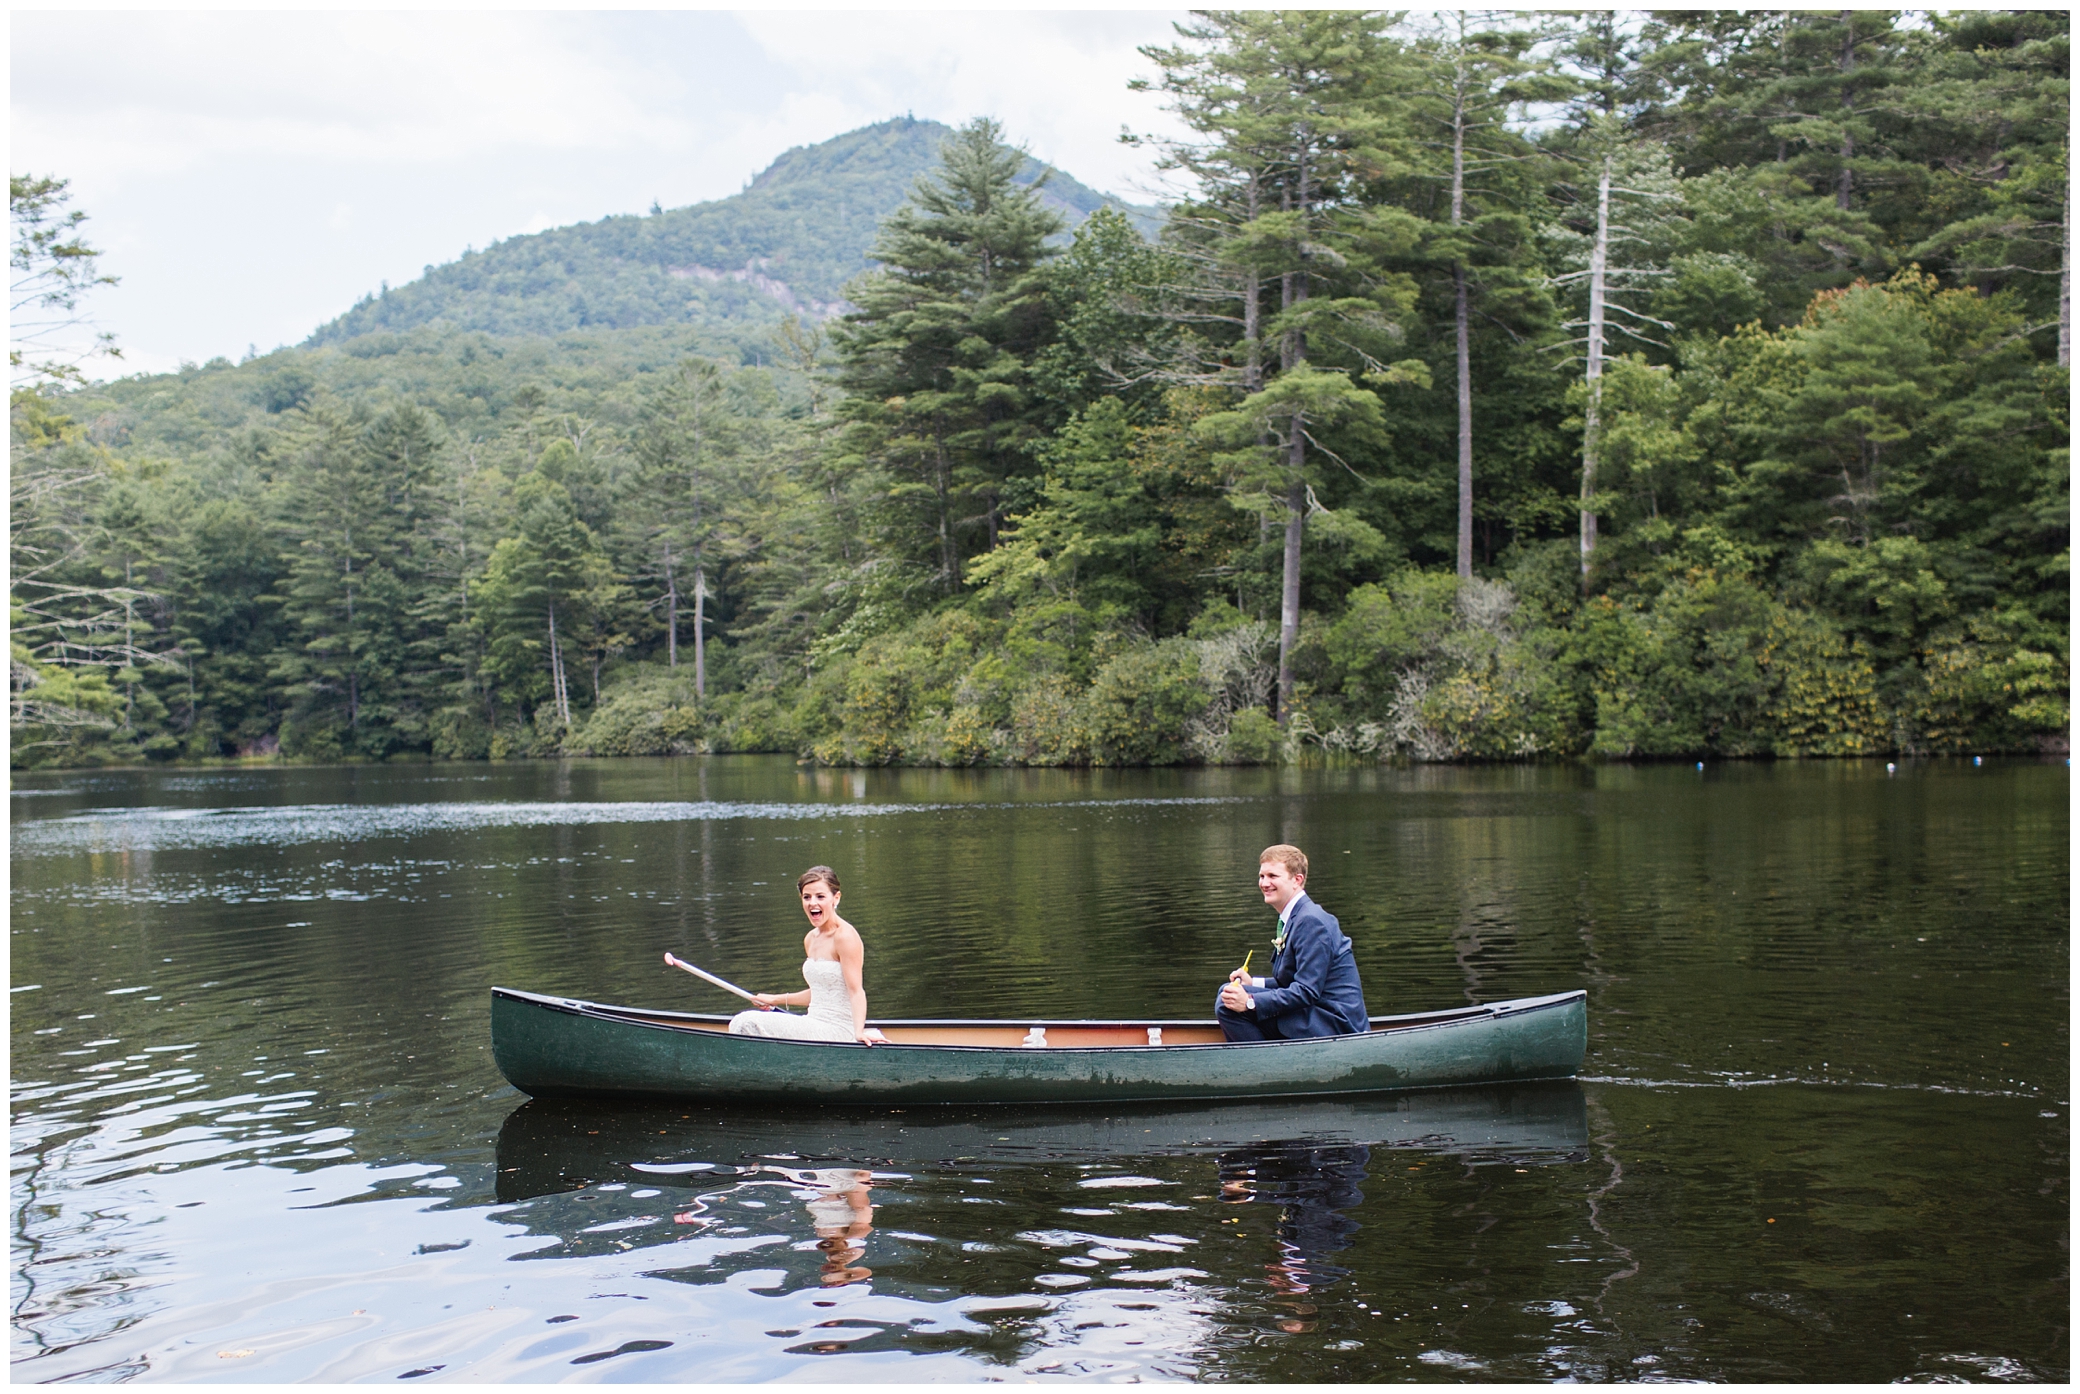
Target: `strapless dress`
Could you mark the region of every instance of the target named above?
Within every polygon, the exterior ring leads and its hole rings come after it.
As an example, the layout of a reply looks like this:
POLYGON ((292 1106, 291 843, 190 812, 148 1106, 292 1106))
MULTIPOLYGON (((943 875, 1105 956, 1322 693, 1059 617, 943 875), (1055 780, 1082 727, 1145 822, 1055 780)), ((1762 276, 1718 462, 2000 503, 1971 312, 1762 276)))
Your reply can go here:
POLYGON ((850 1000, 845 987, 842 965, 835 960, 805 959, 802 973, 812 995, 807 1015, 753 1009, 738 1013, 729 1024, 730 1033, 792 1040, 854 1042, 855 1038, 850 1000))

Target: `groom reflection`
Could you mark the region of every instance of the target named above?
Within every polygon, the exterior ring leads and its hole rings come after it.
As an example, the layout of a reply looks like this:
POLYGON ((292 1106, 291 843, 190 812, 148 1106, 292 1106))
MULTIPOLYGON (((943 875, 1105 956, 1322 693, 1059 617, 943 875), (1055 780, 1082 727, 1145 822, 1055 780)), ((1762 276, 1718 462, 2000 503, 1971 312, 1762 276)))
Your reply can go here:
POLYGON ((830 1168, 787 1172, 804 1188, 794 1194, 805 1202, 817 1237, 816 1247, 823 1257, 819 1281, 826 1286, 842 1286, 871 1278, 872 1270, 857 1263, 864 1255, 863 1241, 872 1231, 873 1206, 869 1197, 872 1173, 866 1169, 830 1168))
POLYGON ((1304 1299, 1349 1274, 1349 1269, 1326 1262, 1325 1256, 1348 1248, 1359 1230, 1358 1222, 1343 1212, 1361 1203, 1370 1149, 1364 1146, 1309 1146, 1288 1143, 1259 1145, 1221 1154, 1217 1161, 1223 1202, 1264 1201, 1281 1206, 1276 1228, 1279 1256, 1265 1265, 1270 1286, 1280 1295, 1272 1300, 1295 1314, 1276 1323, 1280 1330, 1295 1334, 1313 1330, 1316 1305, 1304 1299))

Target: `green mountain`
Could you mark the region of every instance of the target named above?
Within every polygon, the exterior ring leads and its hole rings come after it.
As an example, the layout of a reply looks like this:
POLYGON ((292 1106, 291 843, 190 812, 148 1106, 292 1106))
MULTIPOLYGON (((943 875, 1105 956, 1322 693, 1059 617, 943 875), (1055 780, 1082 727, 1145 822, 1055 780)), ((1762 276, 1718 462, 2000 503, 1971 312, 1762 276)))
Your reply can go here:
MULTIPOLYGON (((790 312, 817 319, 841 311, 844 284, 863 271, 879 222, 899 206, 919 175, 933 167, 949 126, 905 116, 784 153, 739 195, 643 216, 624 215, 511 238, 434 269, 407 285, 373 294, 311 335, 307 346, 328 345, 380 331, 394 332, 434 324, 504 336, 686 324, 736 339, 733 330, 763 330, 790 312)), ((1060 171, 1029 160, 1023 182, 1050 173, 1043 197, 1073 226, 1103 206, 1121 207, 1152 234, 1162 214, 1109 199, 1060 171)))

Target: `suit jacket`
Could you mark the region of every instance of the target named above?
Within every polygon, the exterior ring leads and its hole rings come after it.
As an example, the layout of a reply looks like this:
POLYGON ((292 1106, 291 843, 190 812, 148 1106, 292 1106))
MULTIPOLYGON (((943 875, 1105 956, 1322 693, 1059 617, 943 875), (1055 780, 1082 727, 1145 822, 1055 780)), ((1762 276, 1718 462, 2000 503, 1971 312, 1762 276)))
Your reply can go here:
POLYGON ((1281 1038, 1296 1039, 1360 1032, 1369 1029, 1369 1017, 1354 959, 1352 941, 1342 933, 1338 921, 1303 894, 1290 908, 1283 947, 1276 954, 1264 987, 1249 987, 1258 1023, 1281 1038))

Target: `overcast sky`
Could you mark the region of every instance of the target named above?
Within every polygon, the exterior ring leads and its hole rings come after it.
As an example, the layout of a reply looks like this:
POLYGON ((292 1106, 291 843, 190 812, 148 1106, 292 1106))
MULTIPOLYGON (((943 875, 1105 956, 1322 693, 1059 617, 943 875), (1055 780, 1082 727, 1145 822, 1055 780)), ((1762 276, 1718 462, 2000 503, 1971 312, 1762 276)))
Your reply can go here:
POLYGON ((991 114, 1036 154, 1098 189, 1145 202, 1154 177, 1145 155, 1116 142, 1120 128, 1173 130, 1156 97, 1128 92, 1126 82, 1150 69, 1135 46, 1171 40, 1173 12, 511 12, 493 13, 29 12, 11 14, 11 172, 66 176, 117 288, 96 291, 85 307, 124 347, 126 371, 154 371, 296 342, 384 281, 400 285, 465 251, 521 232, 730 195, 785 150, 907 112, 952 123, 991 114))

